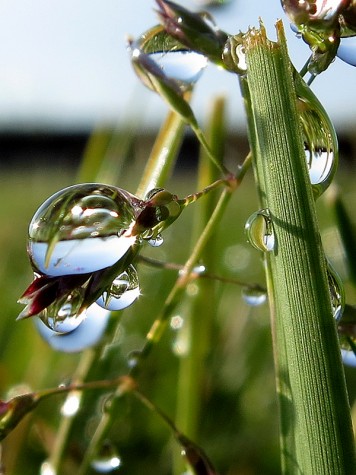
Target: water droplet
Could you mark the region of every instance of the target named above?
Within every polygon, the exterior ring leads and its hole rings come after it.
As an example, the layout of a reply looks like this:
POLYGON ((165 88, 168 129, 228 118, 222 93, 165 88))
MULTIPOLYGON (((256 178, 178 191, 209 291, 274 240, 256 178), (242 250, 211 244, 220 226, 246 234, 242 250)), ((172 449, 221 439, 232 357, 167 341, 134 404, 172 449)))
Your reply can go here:
POLYGON ((110 317, 110 311, 104 309, 94 303, 86 311, 86 317, 83 321, 77 328, 70 332, 65 334, 61 334, 54 331, 44 324, 41 319, 36 319, 35 322, 37 328, 41 336, 47 341, 50 346, 56 350, 69 353, 78 352, 95 345, 100 341, 104 333, 110 317))
POLYGON ((157 26, 144 33, 138 40, 131 43, 131 53, 134 67, 145 84, 151 89, 155 89, 153 85, 139 72, 143 70, 158 77, 165 78, 175 84, 182 91, 189 89, 196 83, 207 65, 208 60, 204 55, 191 50, 186 47, 181 43, 166 32, 163 26, 157 26))
POLYGON ((45 461, 41 464, 40 471, 40 475, 56 475, 56 472, 52 466, 49 461, 45 461))
POLYGON ((347 350, 342 348, 341 350, 341 354, 344 365, 345 364, 349 366, 356 367, 356 357, 355 353, 351 350, 347 350))
POLYGON ((226 42, 224 47, 222 56, 225 64, 226 68, 237 73, 241 75, 245 74, 247 70, 246 55, 245 56, 244 38, 242 34, 239 34, 234 36, 230 36, 226 42))
POLYGON ((128 367, 131 369, 135 367, 136 367, 140 360, 141 356, 141 351, 139 350, 134 350, 130 352, 128 356, 128 367))
POLYGON ((121 460, 110 442, 106 442, 102 449, 100 454, 92 461, 91 466, 96 472, 101 473, 111 473, 121 467, 121 460))
POLYGON ((355 36, 353 37, 349 37, 343 38, 341 39, 339 47, 337 51, 337 57, 339 58, 343 61, 353 66, 356 66, 356 38, 355 36))
POLYGON ((273 229, 273 226, 268 209, 262 209, 252 214, 246 223, 245 227, 245 231, 247 235, 249 242, 257 249, 264 252, 269 252, 275 250, 275 237, 273 229))
POLYGON ((344 0, 282 0, 282 5, 285 12, 292 22, 298 25, 307 24, 315 24, 317 29, 325 29, 337 21, 339 12, 344 8, 345 4, 344 0))
POLYGON ((242 295, 243 299, 248 305, 253 306, 257 306, 261 305, 266 302, 267 296, 266 291, 262 289, 258 288, 250 287, 245 287, 242 291, 242 295))
POLYGON ((342 316, 345 305, 345 296, 344 287, 340 277, 330 263, 328 261, 327 266, 327 274, 330 294, 331 302, 333 313, 335 320, 339 321, 342 316))
POLYGON ((86 313, 83 311, 79 313, 80 308, 83 300, 84 290, 83 288, 78 288, 73 291, 67 296, 56 301, 45 309, 38 315, 44 324, 50 329, 58 333, 65 334, 74 330, 83 322, 86 317, 86 313))
POLYGON ((71 417, 75 415, 78 411, 80 406, 81 394, 79 391, 71 391, 67 396, 62 406, 60 411, 63 417, 71 417))
POLYGON ((162 245, 164 241, 161 235, 158 234, 158 235, 153 238, 148 240, 148 243, 153 247, 158 247, 162 245))
POLYGON ((313 187, 313 192, 316 197, 320 196, 329 186, 336 172, 338 161, 338 144, 336 134, 332 124, 325 110, 316 97, 309 88, 301 79, 297 79, 296 86, 298 96, 298 107, 304 138, 304 142, 307 164, 311 183, 313 187))
POLYGON ((112 283, 108 292, 104 292, 100 298, 96 302, 99 306, 112 311, 117 310, 121 310, 129 306, 139 297, 140 293, 138 274, 134 266, 130 265, 125 272, 121 273, 112 283))
POLYGON ((207 58, 203 55, 192 51, 184 50, 175 50, 171 51, 166 51, 151 53, 149 56, 162 71, 166 76, 179 82, 182 88, 184 89, 196 83, 202 74, 207 64, 207 58))
POLYGON ((61 190, 45 201, 35 214, 30 224, 28 250, 34 269, 46 275, 53 276, 90 273, 111 266, 118 261, 136 241, 136 237, 129 234, 128 229, 144 206, 143 202, 124 190, 112 186, 97 184, 82 184, 72 186, 61 190))

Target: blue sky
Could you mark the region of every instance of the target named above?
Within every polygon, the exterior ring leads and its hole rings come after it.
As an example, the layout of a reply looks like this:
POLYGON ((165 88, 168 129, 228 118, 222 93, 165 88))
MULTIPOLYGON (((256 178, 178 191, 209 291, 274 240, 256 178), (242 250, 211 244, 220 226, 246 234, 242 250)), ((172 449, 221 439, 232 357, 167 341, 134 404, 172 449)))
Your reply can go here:
MULTIPOLYGON (((132 70, 127 52, 125 39, 128 34, 135 37, 156 23, 154 0, 63 0, 59 2, 48 0, 3 0, 0 4, 0 128, 19 128, 23 129, 44 128, 73 130, 91 127, 99 123, 112 122, 122 122, 129 116, 139 117, 143 127, 157 126, 164 116, 166 108, 160 99, 141 86, 132 70)), ((356 124, 356 98, 355 89, 356 69, 336 60, 329 70, 314 82, 313 88, 338 128, 346 125, 349 129, 356 124)), ((214 16, 220 27, 229 33, 244 31, 251 25, 258 26, 258 17, 262 18, 272 39, 275 35, 273 25, 276 19, 284 16, 279 0, 269 0, 262 2, 255 0, 234 0, 227 8, 214 11, 214 16)), ((198 85, 193 104, 202 122, 208 110, 209 99, 216 94, 225 94, 230 98, 229 119, 234 129, 244 129, 243 111, 237 79, 233 76, 210 65, 198 85)), ((285 20, 289 42, 290 56, 299 69, 310 54, 308 48, 302 41, 295 38, 285 20)), ((194 9, 198 6, 191 0, 181 0, 180 4, 194 9)))

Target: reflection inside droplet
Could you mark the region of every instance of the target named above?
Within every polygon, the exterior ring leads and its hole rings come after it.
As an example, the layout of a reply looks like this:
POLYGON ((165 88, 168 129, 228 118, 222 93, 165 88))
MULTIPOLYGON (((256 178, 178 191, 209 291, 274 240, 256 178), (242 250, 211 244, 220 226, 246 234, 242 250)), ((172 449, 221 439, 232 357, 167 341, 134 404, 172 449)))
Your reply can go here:
POLYGON ((199 79, 207 64, 207 58, 203 55, 192 51, 184 50, 182 51, 175 51, 151 53, 149 57, 154 60, 157 65, 161 68, 165 75, 182 83, 193 84, 199 79))
POLYGON ((272 221, 270 217, 269 211, 266 209, 262 209, 252 214, 247 221, 245 227, 245 231, 247 235, 249 242, 257 249, 264 252, 269 252, 274 250, 275 246, 275 238, 272 221))

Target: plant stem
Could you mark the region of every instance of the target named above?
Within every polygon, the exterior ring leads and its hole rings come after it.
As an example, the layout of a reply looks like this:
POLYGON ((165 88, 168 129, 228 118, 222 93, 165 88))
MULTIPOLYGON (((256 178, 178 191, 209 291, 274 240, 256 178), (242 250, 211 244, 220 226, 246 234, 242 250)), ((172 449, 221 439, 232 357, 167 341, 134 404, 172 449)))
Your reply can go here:
POLYGON ((325 258, 318 229, 314 201, 307 170, 292 74, 292 67, 287 53, 282 23, 277 22, 278 42, 268 41, 263 25, 259 30, 252 30, 246 35, 247 83, 250 93, 247 109, 252 115, 248 123, 254 127, 250 135, 257 180, 263 207, 268 208, 272 222, 276 241, 275 249, 267 256, 270 295, 274 333, 274 346, 278 396, 280 401, 282 453, 282 468, 284 474, 325 475, 348 475, 354 473, 356 465, 349 407, 335 324, 330 299, 325 258))
MULTIPOLYGON (((204 384, 206 376, 206 361, 210 347, 210 338, 215 311, 214 295, 216 285, 213 280, 197 280, 198 292, 191 300, 185 312, 185 319, 182 331, 184 340, 187 347, 180 355, 180 365, 178 381, 177 398, 176 423, 185 435, 196 441, 198 440, 198 431, 200 416, 200 409, 204 384)), ((209 129, 207 134, 209 142, 215 156, 222 162, 224 155, 225 134, 224 121, 224 111, 225 101, 219 97, 213 104, 209 129)), ((195 228, 193 234, 193 245, 197 240, 208 222, 216 204, 216 197, 214 193, 210 193, 206 199, 198 203, 195 209, 195 228)), ((216 177, 217 170, 202 149, 198 180, 198 190, 207 187, 216 177)), ((204 249, 201 258, 208 270, 214 269, 214 262, 216 258, 215 246, 216 240, 211 236, 204 249)), ((174 459, 174 473, 181 474, 184 470, 185 465, 179 450, 174 459)))

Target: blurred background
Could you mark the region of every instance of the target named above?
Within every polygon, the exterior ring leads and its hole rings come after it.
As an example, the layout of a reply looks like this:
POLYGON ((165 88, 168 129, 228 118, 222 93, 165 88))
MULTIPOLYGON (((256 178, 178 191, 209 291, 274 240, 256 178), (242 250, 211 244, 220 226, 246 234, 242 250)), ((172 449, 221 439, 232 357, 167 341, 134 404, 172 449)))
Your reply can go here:
MULTIPOLYGON (((109 151, 109 163, 124 169, 102 175, 109 184, 113 176, 120 175, 120 186, 134 192, 157 131, 167 112, 165 104, 139 82, 132 70, 126 45, 128 35, 134 38, 157 23, 154 0, 109 0, 103 1, 65 0, 58 2, 18 0, 3 0, 0 5, 0 294, 0 396, 4 399, 25 390, 55 386, 70 378, 81 356, 56 353, 41 340, 30 321, 14 323, 21 308, 16 302, 33 277, 26 253, 27 225, 38 206, 55 191, 76 182, 78 167, 83 157, 109 151)), ((272 475, 279 472, 278 428, 268 310, 267 304, 254 308, 247 306, 234 285, 218 285, 220 300, 204 403, 200 442, 223 473, 231 475, 272 475)), ((336 180, 354 220, 356 127, 355 69, 337 58, 328 71, 314 81, 313 88, 335 125, 340 141, 340 169, 336 180)), ((168 437, 160 422, 133 403, 126 403, 111 436, 111 443, 118 447, 127 467, 125 473, 167 474, 168 437)), ((234 197, 219 234, 218 274, 264 284, 263 270, 258 253, 247 244, 243 231, 245 221, 258 207, 251 174, 234 197)), ((36 474, 51 448, 56 434, 62 400, 58 399, 56 411, 52 401, 43 405, 6 440, 3 446, 3 461, 8 475, 36 474)), ((213 96, 227 96, 228 159, 243 159, 248 148, 243 107, 236 78, 210 65, 204 73, 195 91, 192 104, 202 125, 206 124, 213 96)), ((140 273, 143 296, 125 315, 115 363, 122 364, 130 352, 141 347, 146 333, 175 276, 168 272, 141 266, 140 273)), ((160 349, 152 357, 141 382, 144 390, 170 414, 176 402, 175 386, 181 342, 173 326, 165 336, 160 349)), ((229 33, 244 31, 262 18, 273 40, 275 20, 284 16, 279 1, 232 0, 224 5, 209 8, 220 28, 229 33)), ((318 208, 326 252, 344 280, 349 303, 355 303, 355 290, 348 284, 343 252, 327 200, 319 199, 318 208)), ((192 171, 198 156, 198 146, 192 135, 186 132, 175 173, 167 188, 181 196, 194 191, 196 186, 192 171)), ((176 244, 190 239, 192 212, 190 208, 165 235, 165 245, 151 253, 153 258, 183 263, 188 251, 176 244)), ((293 34, 285 20, 291 58, 297 68, 302 68, 309 55, 309 48, 293 34)), ((351 402, 356 399, 355 369, 346 368, 351 402)), ((179 4, 196 10, 208 7, 196 1, 181 0, 179 4)), ((90 420, 81 441, 92 435, 90 420)), ((104 404, 101 400, 96 402, 94 420, 104 404)), ((74 460, 81 449, 80 444, 73 449, 74 460)))

